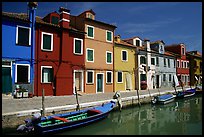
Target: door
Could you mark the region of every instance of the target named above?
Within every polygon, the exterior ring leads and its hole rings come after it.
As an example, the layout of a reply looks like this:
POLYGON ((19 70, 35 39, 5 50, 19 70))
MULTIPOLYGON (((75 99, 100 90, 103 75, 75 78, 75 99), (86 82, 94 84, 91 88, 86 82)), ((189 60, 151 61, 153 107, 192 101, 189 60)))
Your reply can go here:
POLYGON ((96 78, 97 76, 97 83, 96 88, 97 92, 103 92, 103 86, 104 88, 103 81, 103 74, 97 74, 96 78))
POLYGON ((156 75, 156 88, 159 88, 159 75, 156 75))
POLYGON ((7 94, 12 92, 12 85, 11 72, 11 68, 9 67, 2 67, 2 93, 6 93, 7 94))
POLYGON ((131 90, 132 88, 132 81, 130 73, 126 73, 126 90, 131 90))
POLYGON ((77 90, 77 92, 83 92, 83 72, 81 71, 74 71, 74 88, 73 86, 74 89, 73 90, 75 95, 75 90, 77 90))

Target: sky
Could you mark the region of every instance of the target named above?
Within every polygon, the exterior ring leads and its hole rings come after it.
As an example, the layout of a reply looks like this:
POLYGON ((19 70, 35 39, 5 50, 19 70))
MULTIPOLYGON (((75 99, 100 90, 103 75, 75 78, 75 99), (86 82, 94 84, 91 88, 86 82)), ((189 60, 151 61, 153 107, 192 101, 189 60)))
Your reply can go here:
MULTIPOLYGON (((120 35, 122 39, 130 38, 138 36, 142 39, 148 39, 152 42, 159 40, 163 40, 166 45, 185 43, 187 51, 192 51, 196 50, 202 53, 202 2, 38 2, 38 6, 36 11, 36 15, 41 17, 45 16, 51 12, 58 11, 60 7, 64 7, 70 10, 70 14, 76 16, 86 10, 91 9, 96 13, 95 18, 96 20, 117 26, 115 31, 115 35, 120 35)), ((27 12, 27 2, 2 2, 2 11, 6 12, 25 13, 27 12)))

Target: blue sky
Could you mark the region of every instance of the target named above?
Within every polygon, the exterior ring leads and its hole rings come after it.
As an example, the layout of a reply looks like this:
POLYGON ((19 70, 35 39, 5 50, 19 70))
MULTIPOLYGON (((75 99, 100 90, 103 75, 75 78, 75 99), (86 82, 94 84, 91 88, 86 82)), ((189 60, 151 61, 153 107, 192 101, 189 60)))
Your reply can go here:
MULTIPOLYGON (((166 44, 166 45, 178 43, 183 43, 186 45, 187 51, 197 50, 202 53, 202 2, 38 2, 37 12, 37 16, 43 17, 49 13, 54 11, 58 11, 59 7, 65 7, 69 9, 72 15, 78 15, 84 11, 89 9, 93 9, 96 14, 96 20, 98 20, 106 23, 113 24, 117 26, 115 33, 115 35, 120 34, 122 39, 138 36, 143 39, 146 38, 152 42, 158 40, 163 40, 166 44)), ((23 13, 27 12, 27 2, 2 2, 2 11, 23 13)))

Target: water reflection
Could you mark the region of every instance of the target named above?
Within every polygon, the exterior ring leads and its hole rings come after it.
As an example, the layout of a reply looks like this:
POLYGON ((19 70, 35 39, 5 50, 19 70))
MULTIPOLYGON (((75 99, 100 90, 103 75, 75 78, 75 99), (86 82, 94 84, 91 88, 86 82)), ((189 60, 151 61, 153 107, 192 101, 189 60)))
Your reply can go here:
POLYGON ((178 99, 171 103, 164 105, 157 105, 153 106, 149 104, 139 107, 129 108, 123 109, 122 112, 117 111, 111 112, 108 118, 98 122, 84 127, 61 133, 59 134, 74 134, 78 135, 82 134, 95 135, 103 134, 102 135, 157 135, 171 135, 178 134, 182 135, 197 134, 202 135, 202 95, 197 96, 185 99, 178 99))

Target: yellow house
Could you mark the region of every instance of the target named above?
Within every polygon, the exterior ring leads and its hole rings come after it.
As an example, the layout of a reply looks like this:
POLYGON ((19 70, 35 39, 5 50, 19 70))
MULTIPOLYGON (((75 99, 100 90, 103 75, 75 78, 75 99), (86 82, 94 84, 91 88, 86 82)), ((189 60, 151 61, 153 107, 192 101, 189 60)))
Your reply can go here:
POLYGON ((117 36, 115 36, 114 41, 115 45, 114 46, 114 91, 128 91, 135 90, 135 69, 137 67, 136 65, 137 63, 135 62, 137 57, 135 56, 136 50, 136 46, 134 46, 122 40, 121 39, 119 35, 117 36))

